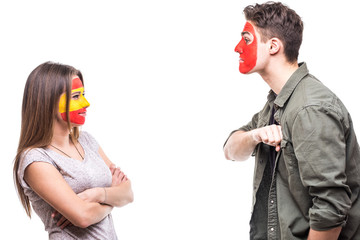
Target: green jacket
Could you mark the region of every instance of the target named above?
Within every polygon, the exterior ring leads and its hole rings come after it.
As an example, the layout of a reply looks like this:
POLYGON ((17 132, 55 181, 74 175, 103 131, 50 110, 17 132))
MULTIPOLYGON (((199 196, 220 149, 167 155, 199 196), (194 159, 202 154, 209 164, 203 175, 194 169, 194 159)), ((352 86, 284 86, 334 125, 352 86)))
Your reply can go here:
POLYGON ((247 131, 268 125, 272 108, 275 107, 275 119, 282 127, 283 138, 281 142, 281 151, 277 154, 274 173, 267 171, 270 147, 262 143, 258 144, 254 150, 255 162, 255 167, 253 187, 253 207, 250 235, 250 239, 306 239, 310 228, 317 230, 327 230, 339 226, 343 227, 339 239, 360 239, 360 203, 359 199, 360 181, 360 158, 359 147, 355 134, 352 121, 348 112, 340 100, 327 88, 313 76, 309 74, 306 64, 302 63, 285 85, 277 97, 271 90, 266 105, 259 113, 255 114, 252 121, 238 130, 247 131), (257 202, 263 201, 267 201, 261 206, 257 202), (264 177, 266 172, 270 173, 268 178, 264 177))

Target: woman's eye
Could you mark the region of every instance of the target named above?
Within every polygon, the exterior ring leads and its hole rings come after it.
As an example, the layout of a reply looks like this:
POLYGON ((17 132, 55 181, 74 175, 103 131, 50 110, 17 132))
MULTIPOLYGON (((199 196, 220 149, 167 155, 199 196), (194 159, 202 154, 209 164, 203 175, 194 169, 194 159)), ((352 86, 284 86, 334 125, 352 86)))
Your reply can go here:
POLYGON ((76 99, 74 100, 79 99, 80 95, 78 94, 75 95, 74 96, 73 94, 72 99, 76 99))

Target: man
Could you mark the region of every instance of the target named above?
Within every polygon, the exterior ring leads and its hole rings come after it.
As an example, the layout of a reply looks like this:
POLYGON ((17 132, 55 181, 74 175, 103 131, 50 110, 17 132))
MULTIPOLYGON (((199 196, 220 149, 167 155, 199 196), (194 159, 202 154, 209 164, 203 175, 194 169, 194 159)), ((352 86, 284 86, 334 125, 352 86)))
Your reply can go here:
POLYGON ((350 116, 342 102, 314 76, 310 75, 305 63, 297 64, 298 52, 302 41, 303 23, 297 13, 280 3, 269 2, 246 7, 244 13, 247 21, 243 31, 241 40, 234 50, 240 54, 240 72, 244 74, 258 73, 271 88, 266 104, 260 112, 256 113, 248 124, 231 133, 224 147, 225 157, 230 160, 245 160, 253 153, 255 160, 253 203, 253 210, 250 222, 250 239, 360 239, 360 204, 358 200, 360 187, 360 157, 359 148, 350 116))

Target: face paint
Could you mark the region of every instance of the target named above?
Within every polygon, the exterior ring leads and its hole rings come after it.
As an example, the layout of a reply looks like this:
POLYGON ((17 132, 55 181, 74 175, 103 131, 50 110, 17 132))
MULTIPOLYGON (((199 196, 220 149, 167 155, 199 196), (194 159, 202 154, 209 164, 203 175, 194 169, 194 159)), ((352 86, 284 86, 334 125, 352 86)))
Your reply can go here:
POLYGON ((244 74, 249 72, 250 71, 255 67, 257 60, 257 40, 254 28, 249 22, 246 22, 242 34, 242 38, 241 40, 235 48, 235 52, 238 52, 240 55, 239 71, 244 74), (249 40, 251 41, 249 44, 249 40))
MULTIPOLYGON (((84 88, 81 80, 77 77, 72 80, 72 88, 71 95, 70 104, 69 108, 70 122, 76 124, 83 125, 85 121, 86 112, 86 108, 90 106, 90 105, 83 95, 84 93, 84 88)), ((66 109, 66 95, 65 93, 61 95, 59 103, 59 111, 63 120, 67 122, 66 109)))

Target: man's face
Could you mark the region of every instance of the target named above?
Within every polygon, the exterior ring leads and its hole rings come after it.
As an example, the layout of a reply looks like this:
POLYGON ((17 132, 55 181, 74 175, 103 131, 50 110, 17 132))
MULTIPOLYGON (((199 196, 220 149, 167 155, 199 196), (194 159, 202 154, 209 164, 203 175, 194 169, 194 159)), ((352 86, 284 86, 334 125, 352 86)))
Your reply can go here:
POLYGON ((239 65, 239 71, 244 74, 248 73, 255 67, 257 60, 257 40, 255 30, 252 24, 248 22, 247 21, 242 32, 242 38, 235 48, 235 52, 237 52, 240 54, 239 65))
MULTIPOLYGON (((72 79, 72 88, 70 100, 69 112, 70 118, 70 122, 79 125, 83 125, 85 122, 86 112, 86 108, 90 106, 90 105, 84 96, 84 88, 82 83, 80 79, 76 76, 72 79)), ((66 95, 65 93, 61 95, 59 103, 59 111, 63 120, 67 122, 66 111, 66 95)))

